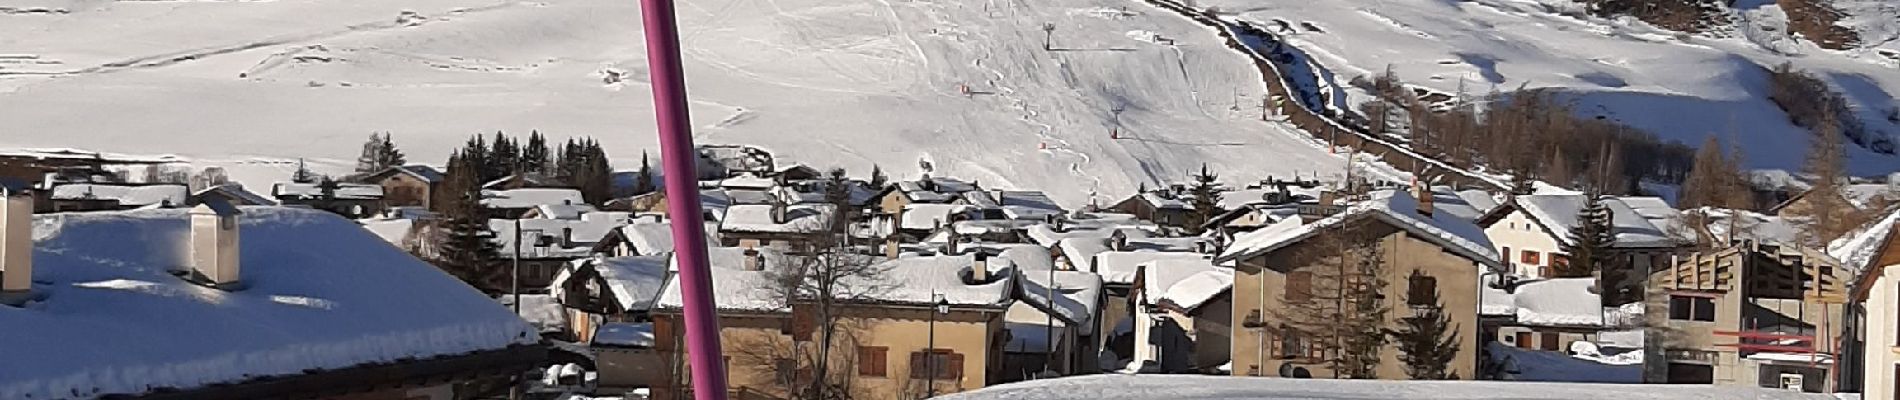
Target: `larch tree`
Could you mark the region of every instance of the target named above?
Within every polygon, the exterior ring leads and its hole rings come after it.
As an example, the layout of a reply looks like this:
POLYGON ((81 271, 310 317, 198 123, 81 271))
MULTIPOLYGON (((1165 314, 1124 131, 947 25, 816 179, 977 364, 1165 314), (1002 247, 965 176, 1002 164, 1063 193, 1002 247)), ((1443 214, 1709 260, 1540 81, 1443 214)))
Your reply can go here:
POLYGON ((1811 246, 1822 246, 1852 230, 1856 224, 1850 216, 1854 214, 1854 207, 1846 200, 1843 188, 1847 178, 1845 163, 1845 151, 1841 136, 1836 133, 1838 124, 1832 114, 1824 113, 1819 117, 1814 130, 1809 151, 1806 156, 1803 172, 1814 179, 1811 188, 1804 196, 1807 207, 1790 209, 1805 227, 1801 233, 1801 240, 1811 246))
POLYGON ((1421 272, 1415 271, 1410 275, 1406 301, 1413 315, 1400 318, 1399 329, 1386 331, 1400 352, 1399 357, 1409 378, 1416 380, 1435 380, 1458 379, 1449 369, 1461 346, 1458 327, 1452 325, 1439 297, 1435 278, 1421 272))
POLYGON ((1371 223, 1364 221, 1348 221, 1313 238, 1294 252, 1297 268, 1286 273, 1285 308, 1273 312, 1283 325, 1275 328, 1287 353, 1302 356, 1324 354, 1317 360, 1334 372, 1336 378, 1375 379, 1381 360, 1381 350, 1389 338, 1386 334, 1386 314, 1388 309, 1383 300, 1385 258, 1382 240, 1371 223))
POLYGON ((1724 154, 1722 145, 1714 135, 1709 135, 1698 149, 1694 158, 1694 163, 1687 177, 1682 184, 1678 202, 1681 207, 1686 209, 1702 207, 1723 207, 1727 205, 1723 197, 1729 195, 1729 187, 1736 174, 1735 169, 1724 154))

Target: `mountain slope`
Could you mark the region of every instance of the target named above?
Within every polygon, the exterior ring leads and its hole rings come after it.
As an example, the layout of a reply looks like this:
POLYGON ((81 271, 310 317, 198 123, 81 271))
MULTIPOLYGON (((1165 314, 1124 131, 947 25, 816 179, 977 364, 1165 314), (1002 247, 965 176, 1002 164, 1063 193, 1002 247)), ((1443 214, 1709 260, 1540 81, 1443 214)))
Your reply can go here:
MULTIPOLYGON (((1319 78, 1340 87, 1355 76, 1370 76, 1390 68, 1407 83, 1449 94, 1462 88, 1474 94, 1521 88, 1556 88, 1567 94, 1583 114, 1623 122, 1669 139, 1695 144, 1710 133, 1739 140, 1752 168, 1798 168, 1808 138, 1768 98, 1768 68, 1786 61, 1817 74, 1845 96, 1870 133, 1889 137, 1900 134, 1900 122, 1889 118, 1900 105, 1892 97, 1900 88, 1900 43, 1894 42, 1896 7, 1859 0, 1833 2, 1848 15, 1842 21, 1862 36, 1860 47, 1845 51, 1825 50, 1780 30, 1786 18, 1772 1, 1741 1, 1736 8, 1743 19, 1728 38, 1668 32, 1628 18, 1611 20, 1587 16, 1581 4, 1567 0, 1351 0, 1327 1, 1254 0, 1200 0, 1199 5, 1274 31, 1330 73, 1319 78)), ((1876 174, 1900 169, 1900 157, 1855 148, 1851 155, 1853 173, 1876 174)), ((1354 99, 1364 99, 1362 90, 1345 89, 1354 99)), ((1359 100, 1335 99, 1341 107, 1359 100)))
MULTIPOLYGON (((1193 23, 1133 1, 1101 0, 938 2, 888 0, 684 0, 679 9, 698 142, 758 144, 789 160, 866 172, 874 162, 901 177, 914 176, 921 161, 941 173, 978 180, 986 186, 1043 189, 1068 205, 1111 201, 1145 182, 1176 181, 1205 162, 1231 182, 1279 174, 1338 176, 1344 163, 1301 134, 1258 119, 1261 85, 1247 62, 1193 23), (1052 23, 1055 52, 1043 50, 1044 23, 1052 23)), ((367 132, 390 130, 414 161, 437 162, 470 134, 537 129, 555 136, 591 135, 602 140, 621 168, 635 167, 640 151, 656 149, 636 3, 600 0, 529 2, 478 0, 421 0, 392 4, 338 0, 101 2, 90 0, 0 0, 0 7, 64 11, 0 15, 0 53, 17 55, 0 58, 0 118, 8 121, 0 147, 72 147, 130 153, 171 153, 212 165, 243 165, 239 178, 261 186, 291 167, 285 160, 306 157, 333 171, 352 159, 367 132)))

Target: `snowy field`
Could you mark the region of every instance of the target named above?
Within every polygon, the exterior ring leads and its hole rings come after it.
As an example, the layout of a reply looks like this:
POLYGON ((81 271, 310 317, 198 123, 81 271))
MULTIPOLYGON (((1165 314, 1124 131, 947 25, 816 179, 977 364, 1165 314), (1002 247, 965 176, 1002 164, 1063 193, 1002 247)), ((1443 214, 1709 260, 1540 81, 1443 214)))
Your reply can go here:
MULTIPOLYGON (((144 155, 171 155, 203 165, 222 165, 253 189, 286 178, 301 157, 321 172, 344 173, 370 131, 390 131, 414 161, 438 164, 470 134, 538 130, 556 137, 591 135, 602 140, 621 168, 634 168, 643 150, 656 150, 637 2, 600 0, 537 1, 423 0, 392 2, 334 0, 194 0, 190 1, 0 0, 0 77, 0 148, 59 147, 144 155)), ((1342 160, 1295 132, 1259 120, 1262 85, 1247 62, 1197 25, 1134 0, 970 1, 682 0, 678 6, 698 142, 757 144, 781 154, 781 159, 866 172, 874 162, 899 177, 915 176, 924 160, 938 172, 980 181, 985 187, 1041 189, 1069 206, 1126 195, 1142 182, 1177 181, 1205 161, 1231 183, 1277 174, 1342 174, 1342 160), (1053 24, 1054 51, 1044 51, 1044 22, 1053 24)))
POLYGON ((1174 375, 1094 375, 1090 376, 1024 382, 998 386, 942 397, 946 400, 1235 400, 1367 400, 1380 399, 1447 400, 1507 399, 1520 400, 1595 400, 1604 399, 1637 400, 1812 400, 1834 399, 1829 396, 1766 389, 1699 385, 1630 385, 1470 381, 1448 382, 1397 381, 1301 380, 1273 378, 1250 378, 1174 375))
MULTIPOLYGON (((1732 32, 1692 36, 1656 29, 1633 19, 1609 20, 1584 16, 1581 5, 1570 0, 1197 0, 1190 4, 1216 9, 1221 16, 1249 22, 1284 38, 1331 73, 1332 81, 1342 86, 1354 77, 1377 75, 1389 67, 1405 82, 1449 94, 1463 87, 1472 94, 1554 86, 1578 95, 1575 104, 1579 113, 1621 121, 1667 138, 1697 146, 1709 134, 1740 139, 1751 167, 1797 169, 1808 140, 1768 98, 1767 69, 1788 60, 1819 75, 1847 97, 1869 129, 1900 136, 1900 121, 1890 121, 1887 113, 1900 106, 1893 98, 1900 90, 1900 5, 1888 0, 1835 0, 1851 17, 1842 22, 1857 31, 1866 45, 1853 51, 1825 50, 1763 27, 1782 25, 1787 17, 1773 1, 1739 1, 1742 19, 1732 32)), ((1876 154, 1856 148, 1851 152, 1854 174, 1883 174, 1900 168, 1900 157, 1876 154)))

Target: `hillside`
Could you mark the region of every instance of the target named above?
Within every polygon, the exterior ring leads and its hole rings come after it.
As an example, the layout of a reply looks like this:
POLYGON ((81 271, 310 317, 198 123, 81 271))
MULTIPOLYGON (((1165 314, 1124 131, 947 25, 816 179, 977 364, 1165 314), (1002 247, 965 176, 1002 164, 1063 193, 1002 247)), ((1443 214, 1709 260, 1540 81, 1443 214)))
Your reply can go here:
MULTIPOLYGON (((899 177, 916 176, 920 164, 993 187, 1042 189, 1071 206, 1125 195, 1144 183, 1178 181, 1205 161, 1231 183, 1272 175, 1339 175, 1344 162, 1301 134, 1259 120, 1262 86, 1248 62, 1194 23, 1131 0, 934 2, 790 0, 692 0, 679 6, 698 142, 755 144, 777 152, 780 159, 865 172, 875 163, 899 177), (1044 23, 1053 24, 1053 51, 1044 51, 1044 23)), ((135 154, 169 154, 202 165, 223 165, 253 187, 286 177, 300 157, 322 172, 343 172, 371 131, 391 131, 413 161, 440 163, 468 134, 538 130, 556 137, 591 135, 601 140, 620 168, 635 168, 642 151, 656 149, 636 2, 599 0, 562 1, 422 0, 397 3, 336 0, 201 1, 0 0, 0 91, 1 147, 61 147, 135 154)))
MULTIPOLYGON (((1830 50, 1788 33, 1788 16, 1774 0, 1738 1, 1731 12, 1737 20, 1707 32, 1691 34, 1665 30, 1631 18, 1608 19, 1590 15, 1583 3, 1569 0, 1383 0, 1297 1, 1275 0, 1197 0, 1197 6, 1271 32, 1299 50, 1317 68, 1311 79, 1334 95, 1335 107, 1346 108, 1365 98, 1365 93, 1346 84, 1355 77, 1375 75, 1389 68, 1406 83, 1448 95, 1462 88, 1474 95, 1525 88, 1555 88, 1583 114, 1633 125, 1662 137, 1694 145, 1711 133, 1738 140, 1752 168, 1798 168, 1808 137, 1769 98, 1769 68, 1787 61, 1822 78, 1833 89, 1843 93, 1853 114, 1879 142, 1900 134, 1900 105, 1893 97, 1900 87, 1900 6, 1881 1, 1834 0, 1831 6, 1842 13, 1838 25, 1855 32, 1859 41, 1846 50, 1830 50)), ((1880 175, 1900 168, 1900 157, 1870 151, 1873 146, 1851 150, 1853 173, 1880 175)))

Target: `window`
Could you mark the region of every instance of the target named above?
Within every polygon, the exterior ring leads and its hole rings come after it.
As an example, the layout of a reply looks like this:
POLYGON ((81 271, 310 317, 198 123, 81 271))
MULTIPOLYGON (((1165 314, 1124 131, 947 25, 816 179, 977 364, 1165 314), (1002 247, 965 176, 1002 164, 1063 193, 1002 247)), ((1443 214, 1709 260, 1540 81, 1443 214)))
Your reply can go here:
POLYGON ((1284 291, 1285 300, 1290 301, 1304 301, 1310 298, 1310 294, 1312 281, 1312 273, 1305 271, 1297 271, 1287 274, 1286 290, 1284 291))
POLYGON ((963 355, 947 349, 930 349, 926 352, 913 352, 910 356, 910 378, 915 379, 923 379, 930 378, 931 371, 935 371, 935 380, 960 380, 963 367, 963 355))
POLYGON ((1669 319, 1674 320, 1699 321, 1711 322, 1715 320, 1715 308, 1714 299, 1703 297, 1671 295, 1669 306, 1669 319))
POLYGON ((1296 332, 1287 331, 1283 328, 1284 333, 1280 339, 1280 350, 1278 353, 1280 359, 1291 359, 1298 358, 1306 354, 1305 345, 1296 332))
POLYGON ((1548 351, 1560 351, 1560 335, 1556 333, 1541 333, 1540 349, 1548 351))
POLYGON ((1410 278, 1408 289, 1407 301, 1409 306, 1419 306, 1428 307, 1435 306, 1434 301, 1437 296, 1436 281, 1434 277, 1428 276, 1421 273, 1415 273, 1410 278))
POLYGON ((1515 346, 1519 348, 1526 349, 1532 348, 1532 332, 1517 332, 1515 335, 1515 346))
POLYGON ((888 348, 879 346, 860 346, 858 349, 858 375, 868 377, 885 377, 887 372, 887 356, 888 348))
POLYGON ((1525 264, 1536 265, 1541 264, 1541 253, 1534 251, 1524 250, 1521 256, 1520 262, 1525 264))

